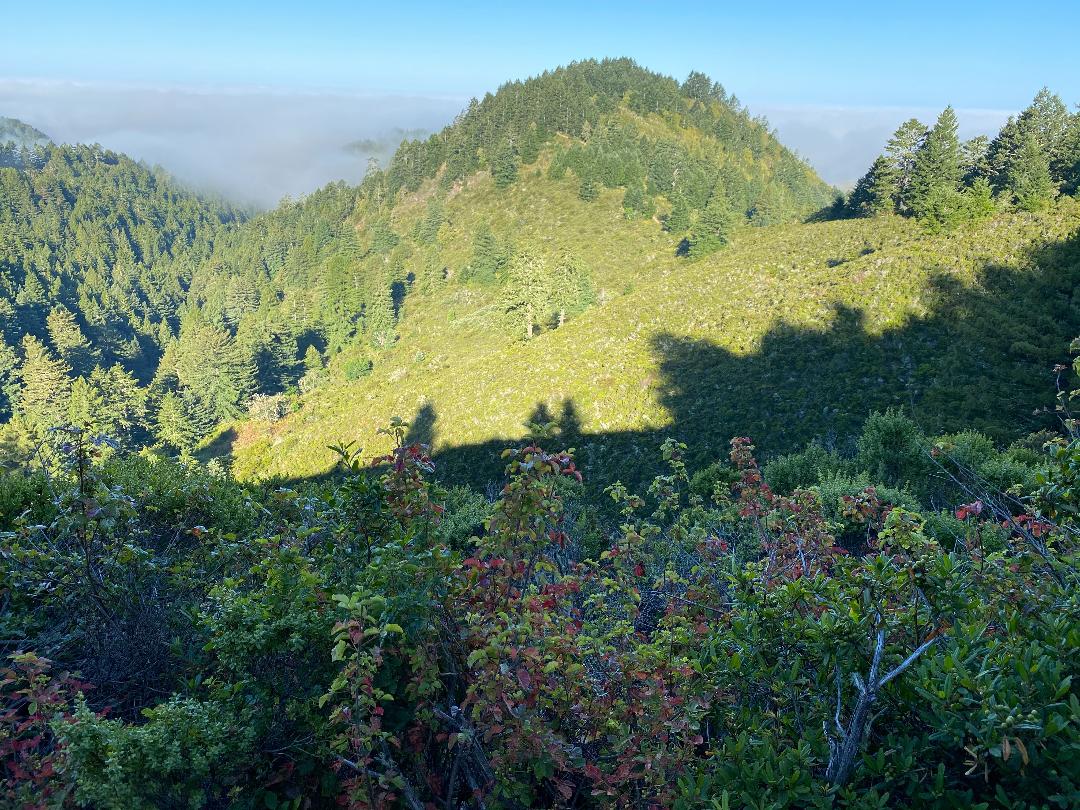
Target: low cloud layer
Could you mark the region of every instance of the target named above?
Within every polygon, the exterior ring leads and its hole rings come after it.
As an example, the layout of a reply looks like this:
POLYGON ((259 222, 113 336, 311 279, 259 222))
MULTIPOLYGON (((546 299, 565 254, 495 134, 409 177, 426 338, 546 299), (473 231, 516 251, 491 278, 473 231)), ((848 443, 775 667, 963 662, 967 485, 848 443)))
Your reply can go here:
MULTIPOLYGON (((901 122, 914 117, 931 126, 941 110, 926 108, 860 108, 811 106, 751 105, 752 113, 765 115, 783 143, 796 151, 812 165, 827 182, 842 187, 851 187, 882 151, 886 142, 901 122)), ((960 139, 967 139, 980 134, 995 135, 1011 113, 999 110, 957 109, 960 139)))
POLYGON ((369 153, 384 160, 405 136, 436 130, 448 123, 463 105, 462 99, 243 91, 202 91, 0 79, 0 113, 32 124, 58 142, 95 143, 162 167, 195 187, 220 193, 238 202, 272 206, 286 195, 299 196, 338 178, 355 183, 364 177, 369 153))
MULTIPOLYGON (((303 195, 332 180, 360 181, 371 153, 384 161, 406 135, 412 137, 444 127, 466 104, 466 99, 238 90, 201 90, 0 79, 0 115, 16 117, 42 130, 58 142, 94 142, 161 166, 195 187, 220 193, 238 202, 272 206, 284 196, 303 195)), ((809 161, 827 182, 848 187, 865 171, 899 123, 913 116, 932 124, 939 109, 867 108, 751 104, 752 113, 766 116, 783 142, 809 161)), ((1009 114, 1003 110, 958 110, 961 137, 995 133, 1009 114)))

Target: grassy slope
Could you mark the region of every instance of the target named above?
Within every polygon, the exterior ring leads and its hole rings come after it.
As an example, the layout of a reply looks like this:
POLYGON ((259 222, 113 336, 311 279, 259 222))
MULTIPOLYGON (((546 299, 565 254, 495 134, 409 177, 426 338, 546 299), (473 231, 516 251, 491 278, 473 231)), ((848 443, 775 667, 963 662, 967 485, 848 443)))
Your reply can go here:
MULTIPOLYGON (((945 236, 928 236, 902 219, 843 221, 742 230, 728 249, 697 263, 674 257, 674 240, 653 221, 625 221, 619 191, 605 191, 590 205, 577 200, 574 175, 555 183, 528 166, 517 184, 500 192, 484 174, 450 193, 439 241, 451 281, 407 296, 396 345, 378 356, 374 374, 358 382, 333 384, 309 397, 302 410, 276 425, 242 425, 233 449, 238 476, 307 475, 325 471, 334 460, 327 443, 354 438, 373 455, 386 449, 386 438, 374 435, 393 415, 435 423, 418 434, 443 450, 523 434, 522 422, 542 404, 554 415, 571 399, 580 422, 584 460, 632 473, 635 454, 651 452, 647 441, 669 431, 701 448, 698 462, 722 453, 729 436, 749 432, 767 452, 783 451, 814 436, 843 445, 870 408, 911 404, 933 429, 957 427, 965 419, 1003 439, 1037 425, 1022 423, 1034 404, 1025 395, 1004 403, 1018 381, 1066 356, 1051 324, 1013 324, 1025 296, 1044 295, 1032 246, 1060 243, 1080 226, 1080 205, 1068 199, 1043 216, 1004 215, 945 236), (510 339, 496 317, 496 291, 458 284, 452 275, 469 260, 472 234, 484 220, 500 235, 573 250, 592 267, 600 302, 583 315, 526 343, 510 339), (970 343, 970 352, 957 351, 957 341, 970 343), (964 376, 962 390, 949 387, 964 376), (987 267, 1003 268, 985 278, 987 267)), ((429 185, 395 208, 395 230, 408 234, 434 190, 429 185)), ((1068 279, 1057 279, 1057 295, 1071 292, 1068 279)), ((1035 388, 1051 394, 1050 379, 1041 378, 1035 388)), ((1060 302, 1073 317, 1077 306, 1060 302)), ((1043 264, 1062 263, 1057 253, 1043 264)))

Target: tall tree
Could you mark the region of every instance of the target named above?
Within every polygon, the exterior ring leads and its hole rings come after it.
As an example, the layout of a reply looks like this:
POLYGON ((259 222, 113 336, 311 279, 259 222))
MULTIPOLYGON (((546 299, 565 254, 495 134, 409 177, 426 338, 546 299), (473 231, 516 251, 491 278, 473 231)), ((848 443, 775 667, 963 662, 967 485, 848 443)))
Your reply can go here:
POLYGON ((58 426, 66 422, 71 387, 70 366, 54 356, 44 344, 32 335, 25 335, 21 343, 23 356, 18 372, 19 383, 15 410, 29 422, 43 429, 58 426))
POLYGON ((737 217, 733 211, 722 186, 717 185, 697 222, 692 226, 689 237, 689 255, 693 258, 701 258, 717 251, 728 242, 737 217))
POLYGON ((866 174, 858 181, 849 198, 847 205, 848 213, 855 216, 874 216, 886 213, 891 213, 895 210, 898 191, 898 172, 890 159, 883 155, 876 159, 866 174))
POLYGON ((565 252, 556 261, 551 272, 551 300, 555 311, 557 326, 561 327, 565 322, 568 314, 575 314, 588 306, 592 299, 591 272, 573 253, 565 252))
POLYGON ((540 318, 545 316, 550 310, 552 295, 550 274, 546 263, 535 250, 527 249, 516 255, 509 265, 508 282, 504 296, 504 310, 515 324, 521 329, 526 340, 531 339, 540 318))
POLYGON ((497 188, 505 189, 514 183, 518 175, 518 159, 514 148, 509 139, 504 139, 497 146, 492 156, 491 163, 491 171, 497 188))
POLYGON ((1006 170, 1006 188, 1020 210, 1035 211, 1045 208, 1053 200, 1054 186, 1050 173, 1049 162, 1034 133, 1028 133, 1024 138, 1015 159, 1011 161, 1006 170))
POLYGON ((944 196, 936 192, 952 192, 957 190, 962 176, 962 162, 960 144, 957 136, 958 122, 954 111, 950 105, 941 113, 933 128, 929 131, 915 154, 910 181, 906 194, 907 204, 916 216, 921 217, 927 215, 932 195, 940 200, 944 196))
POLYGON ((927 134, 927 126, 913 117, 901 124, 887 143, 885 153, 896 171, 897 193, 897 210, 901 213, 909 213, 910 209, 908 196, 917 154, 927 134))
POLYGON ((181 386, 192 392, 202 407, 202 417, 218 422, 237 417, 242 413, 242 406, 255 390, 255 371, 253 359, 234 339, 226 329, 193 317, 181 327, 181 333, 176 345, 176 375, 181 386))
POLYGON ((81 375, 88 374, 96 363, 99 353, 94 350, 79 326, 73 314, 65 306, 57 304, 50 312, 45 321, 50 340, 61 359, 71 367, 76 374, 81 375))

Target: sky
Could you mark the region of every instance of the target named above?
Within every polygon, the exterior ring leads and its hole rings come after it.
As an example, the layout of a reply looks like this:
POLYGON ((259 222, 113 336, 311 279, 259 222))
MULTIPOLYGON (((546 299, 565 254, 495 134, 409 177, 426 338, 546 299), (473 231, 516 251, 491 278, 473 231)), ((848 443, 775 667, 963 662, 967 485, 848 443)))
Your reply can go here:
POLYGON ((647 68, 682 79, 692 69, 707 73, 775 126, 782 140, 801 154, 831 183, 846 184, 857 178, 898 123, 914 114, 930 122, 947 103, 958 109, 962 136, 993 131, 1046 84, 1071 104, 1080 101, 1080 2, 857 2, 606 2, 380 2, 309 0, 305 3, 187 0, 183 3, 46 0, 42 4, 10 3, 0 14, 8 34, 0 51, 0 114, 23 118, 58 140, 96 141, 166 167, 188 180, 269 205, 283 194, 301 194, 330 179, 360 179, 367 157, 344 146, 361 138, 395 144, 402 130, 435 129, 450 121, 469 98, 576 59, 628 55, 647 68))

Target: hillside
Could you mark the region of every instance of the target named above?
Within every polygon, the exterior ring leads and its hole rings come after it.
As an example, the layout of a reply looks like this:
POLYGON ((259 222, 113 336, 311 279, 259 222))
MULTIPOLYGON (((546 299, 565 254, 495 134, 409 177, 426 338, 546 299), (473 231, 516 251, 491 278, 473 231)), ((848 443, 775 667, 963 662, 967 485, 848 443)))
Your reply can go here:
MULTIPOLYGON (((1080 270, 1074 233, 1080 225, 1080 206, 1068 198, 1043 216, 1004 215, 944 236, 931 236, 901 218, 796 224, 740 232, 728 249, 693 264, 676 257, 673 239, 650 220, 626 220, 615 191, 587 204, 577 199, 571 183, 528 175, 505 193, 481 176, 447 199, 438 241, 449 246, 441 255, 453 275, 470 261, 470 235, 483 223, 550 251, 573 250, 592 270, 597 303, 561 328, 541 332, 531 342, 518 341, 500 322, 498 292, 482 286, 450 283, 406 296, 394 345, 379 352, 370 377, 333 382, 307 396, 300 411, 275 424, 248 422, 237 429, 235 471, 242 476, 303 475, 325 471, 334 458, 323 446, 337 439, 356 439, 374 455, 385 449, 375 432, 395 415, 418 422, 420 432, 453 462, 451 449, 522 435, 524 421, 542 409, 556 419, 570 407, 571 435, 582 463, 625 474, 652 451, 663 434, 693 439, 698 462, 712 461, 732 435, 752 435, 767 453, 786 451, 813 437, 844 450, 868 412, 894 405, 911 408, 929 431, 974 426, 1005 442, 1046 424, 1030 412, 1053 399, 1052 365, 1065 359, 1070 336, 1080 328, 1080 311, 1071 296, 1080 270)), ((429 188, 395 208, 394 230, 408 233, 435 189, 429 188)))
POLYGON ((244 218, 231 206, 190 193, 162 172, 97 146, 45 146, 18 151, 19 165, 0 167, 0 447, 7 445, 8 460, 24 461, 25 442, 34 432, 63 422, 87 420, 126 442, 148 439, 144 393, 138 389, 152 379, 164 346, 173 340, 192 273, 210 253, 215 238, 244 218))

